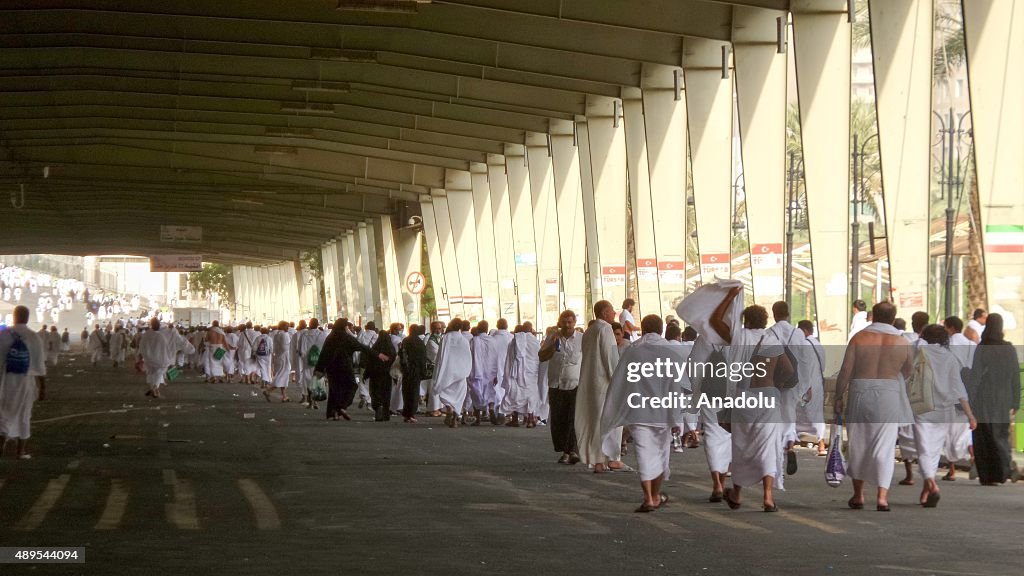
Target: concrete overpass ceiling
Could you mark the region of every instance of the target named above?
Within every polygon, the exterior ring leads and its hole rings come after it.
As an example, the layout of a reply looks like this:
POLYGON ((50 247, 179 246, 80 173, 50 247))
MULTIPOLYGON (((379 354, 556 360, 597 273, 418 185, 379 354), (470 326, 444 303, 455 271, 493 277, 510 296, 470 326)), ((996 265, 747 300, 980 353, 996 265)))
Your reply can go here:
POLYGON ((639 88, 644 64, 680 66, 684 37, 730 40, 733 5, 785 10, 785 0, 736 1, 658 0, 564 2, 560 0, 475 0, 383 3, 405 12, 351 10, 346 0, 176 2, 95 0, 13 0, 0 9, 0 188, 25 194, 25 208, 0 211, 5 252, 118 253, 136 254, 202 252, 207 259, 240 264, 268 263, 296 257, 374 216, 391 213, 444 185, 446 170, 466 171, 505 151, 507 144, 525 145, 528 132, 544 133, 586 115, 588 96, 619 97, 624 88, 639 88), (159 242, 159 224, 202 225, 204 244, 187 246, 159 242))

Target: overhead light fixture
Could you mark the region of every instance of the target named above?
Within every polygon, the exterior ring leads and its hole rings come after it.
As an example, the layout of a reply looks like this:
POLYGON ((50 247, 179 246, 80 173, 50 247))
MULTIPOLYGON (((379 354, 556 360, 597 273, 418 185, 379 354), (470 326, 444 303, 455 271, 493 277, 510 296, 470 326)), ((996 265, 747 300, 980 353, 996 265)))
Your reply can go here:
POLYGON ((613 100, 613 127, 617 128, 619 127, 621 111, 621 102, 618 100, 613 100))
POLYGON ((254 147, 254 152, 261 153, 283 155, 294 155, 298 154, 298 149, 294 147, 282 146, 259 145, 254 147))
POLYGON ((326 60, 342 62, 369 63, 377 63, 377 52, 373 51, 345 49, 317 48, 310 48, 310 58, 320 60, 326 60))
POLYGON ((335 110, 333 104, 317 103, 281 103, 281 112, 301 114, 328 115, 333 114, 335 110))
POLYGON ((776 17, 777 27, 777 53, 782 54, 786 53, 786 22, 784 17, 776 17))
POLYGON ((729 79, 729 46, 724 45, 721 47, 722 59, 722 79, 729 79))
POLYGON ((309 128, 271 127, 265 127, 265 136, 282 137, 313 137, 313 130, 309 128))
POLYGON ((682 70, 677 69, 673 71, 673 81, 674 97, 674 101, 681 101, 682 97, 682 70))
POLYGON ((347 82, 332 82, 312 81, 294 80, 291 86, 293 90, 305 92, 343 93, 350 93, 350 84, 347 82))
POLYGON ((429 4, 432 0, 339 0, 336 10, 347 11, 362 11, 377 12, 400 13, 417 13, 420 4, 429 4))

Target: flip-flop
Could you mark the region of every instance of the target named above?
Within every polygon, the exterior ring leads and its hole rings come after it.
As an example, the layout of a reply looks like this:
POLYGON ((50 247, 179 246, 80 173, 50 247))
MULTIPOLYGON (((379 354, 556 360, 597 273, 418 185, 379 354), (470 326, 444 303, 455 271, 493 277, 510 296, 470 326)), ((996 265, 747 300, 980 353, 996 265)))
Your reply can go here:
POLYGON ((269 391, 265 390, 263 390, 262 393, 264 397, 268 403, 271 402, 270 394, 269 391))
POLYGON ((763 506, 763 512, 769 513, 773 513, 778 511, 778 506, 774 504, 770 507, 766 505, 763 506))
POLYGON ((864 502, 856 502, 852 496, 848 502, 848 507, 855 510, 860 510, 864 508, 864 502))
POLYGON ((890 512, 890 508, 888 504, 884 505, 876 505, 876 511, 885 512, 890 512))
POLYGON ((657 507, 650 506, 645 501, 641 506, 634 510, 634 512, 639 513, 647 513, 652 512, 657 510, 657 507))
POLYGON ((791 476, 796 474, 798 470, 798 466, 797 459, 795 451, 794 452, 792 449, 787 451, 786 458, 786 475, 791 476))
POLYGON ((902 480, 897 484, 907 486, 911 486, 915 485, 915 481, 911 480, 902 480))
POLYGON ((613 472, 625 473, 626 472, 635 472, 635 469, 624 463, 622 467, 616 468, 606 467, 608 471, 613 472))
POLYGON ((732 492, 731 489, 724 492, 724 499, 730 509, 735 510, 740 508, 742 504, 739 502, 732 500, 731 496, 732 492))
POLYGON ((956 477, 947 476, 943 476, 942 479, 944 481, 956 481, 956 477))
POLYGON ((940 494, 937 492, 931 492, 924 503, 921 505, 926 508, 936 508, 940 498, 940 494))
POLYGON ((723 501, 723 493, 719 492, 712 492, 708 502, 715 503, 719 503, 723 501))

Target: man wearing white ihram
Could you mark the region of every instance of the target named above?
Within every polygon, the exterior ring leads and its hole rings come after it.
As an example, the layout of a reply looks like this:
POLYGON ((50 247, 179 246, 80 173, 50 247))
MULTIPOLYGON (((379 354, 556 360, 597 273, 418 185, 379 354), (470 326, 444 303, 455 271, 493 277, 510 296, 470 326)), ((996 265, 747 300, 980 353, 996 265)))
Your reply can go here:
POLYGON ((9 439, 16 439, 16 457, 22 460, 32 458, 27 449, 27 443, 31 435, 30 428, 32 409, 38 390, 44 389, 46 372, 45 359, 45 346, 38 334, 27 328, 30 312, 26 306, 17 306, 13 312, 14 327, 0 333, 0 459, 2 459, 5 445, 9 439))
POLYGON ((457 318, 450 322, 443 337, 438 354, 432 389, 436 393, 445 413, 445 424, 452 428, 457 428, 459 423, 459 413, 464 405, 468 392, 467 380, 472 368, 472 355, 468 339, 461 334, 462 322, 457 318))
POLYGON ((674 375, 648 376, 642 372, 629 377, 627 367, 653 365, 659 361, 682 365, 686 359, 682 348, 671 344, 661 336, 663 325, 658 315, 648 315, 641 320, 642 336, 625 351, 617 366, 603 408, 601 430, 605 434, 624 425, 628 427, 633 440, 644 499, 635 512, 644 513, 655 511, 669 501, 669 496, 661 492, 662 483, 669 479, 672 434, 682 425, 682 414, 679 409, 669 406, 657 406, 643 401, 680 396, 684 390, 674 375))
POLYGON ((150 320, 150 329, 144 332, 139 339, 138 352, 138 357, 143 362, 146 384, 150 387, 145 396, 160 398, 160 387, 165 384, 164 379, 167 370, 171 363, 167 332, 160 329, 160 320, 155 317, 150 320))
POLYGON ((595 321, 585 331, 581 345, 582 359, 576 404, 575 425, 580 457, 582 461, 593 468, 595 473, 603 473, 606 469, 621 470, 628 468, 621 462, 621 448, 622 428, 618 427, 603 435, 601 428, 602 415, 608 390, 619 359, 619 353, 611 324, 615 319, 615 309, 609 301, 602 300, 594 304, 595 321))
POLYGON ((774 500, 774 489, 783 489, 783 462, 785 455, 783 443, 784 426, 779 401, 781 395, 775 384, 788 380, 793 375, 793 368, 779 341, 774 334, 766 330, 768 312, 763 307, 753 304, 742 311, 743 329, 737 330, 726 321, 728 308, 743 289, 741 285, 732 288, 712 315, 710 321, 712 329, 729 345, 726 356, 730 366, 742 365, 755 367, 750 378, 741 372, 743 379, 736 384, 740 397, 757 398, 763 403, 757 406, 733 409, 731 428, 733 461, 732 466, 732 488, 724 493, 724 497, 731 510, 741 507, 741 488, 761 483, 763 487, 763 512, 774 512, 778 510, 774 500))
POLYGON ((914 423, 904 383, 911 373, 913 362, 912 349, 909 343, 893 325, 896 315, 896 307, 887 301, 875 305, 872 311, 873 323, 856 334, 850 341, 838 376, 834 410, 838 417, 844 415, 849 440, 847 464, 847 471, 852 480, 854 493, 847 505, 853 509, 864 509, 864 483, 869 482, 878 486, 876 510, 889 512, 888 494, 894 467, 894 449, 900 424, 914 423))
POLYGON ((536 411, 538 404, 538 383, 540 364, 539 355, 540 345, 533 332, 533 328, 531 322, 525 322, 517 331, 508 347, 503 375, 504 398, 500 410, 509 417, 508 426, 516 427, 520 425, 519 416, 522 412, 525 426, 531 428, 536 426, 536 411))
MULTIPOLYGON (((278 324, 278 329, 273 335, 272 358, 272 387, 280 391, 281 402, 291 402, 286 391, 290 381, 291 369, 291 349, 290 345, 291 337, 288 331, 288 322, 282 321, 278 324)), ((270 401, 270 391, 265 389, 263 393, 266 399, 270 401)))

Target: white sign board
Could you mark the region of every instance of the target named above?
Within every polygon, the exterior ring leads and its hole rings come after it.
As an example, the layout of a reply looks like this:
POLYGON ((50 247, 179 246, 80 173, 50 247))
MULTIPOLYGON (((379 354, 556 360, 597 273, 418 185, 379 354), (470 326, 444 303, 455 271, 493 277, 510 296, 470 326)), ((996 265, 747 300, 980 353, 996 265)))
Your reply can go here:
POLYGON ((150 257, 150 272, 193 272, 202 270, 202 255, 161 255, 150 257))
POLYGON ((202 234, 203 230, 201 226, 176 226, 162 225, 160 228, 160 238, 161 242, 171 242, 198 243, 202 241, 202 234))

